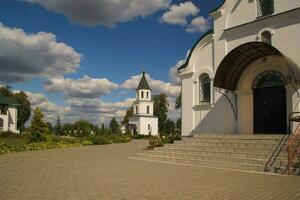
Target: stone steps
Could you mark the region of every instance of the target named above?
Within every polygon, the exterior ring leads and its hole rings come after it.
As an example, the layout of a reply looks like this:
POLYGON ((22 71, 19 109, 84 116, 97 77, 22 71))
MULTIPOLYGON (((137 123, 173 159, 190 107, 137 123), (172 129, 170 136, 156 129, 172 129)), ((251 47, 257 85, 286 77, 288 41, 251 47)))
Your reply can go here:
POLYGON ((198 159, 170 157, 164 156, 155 156, 147 154, 140 154, 134 157, 140 159, 144 160, 159 161, 174 163, 188 164, 192 164, 201 166, 205 167, 224 168, 239 170, 252 171, 261 171, 261 173, 264 169, 264 166, 262 165, 248 164, 228 162, 212 160, 202 160, 198 159))
MULTIPOLYGON (((193 164, 208 167, 212 167, 234 169, 263 172, 270 158, 283 139, 284 135, 223 135, 204 134, 200 135, 196 135, 192 138, 186 138, 181 141, 176 141, 175 144, 168 144, 163 147, 156 148, 152 151, 148 151, 135 155, 134 158, 153 161, 161 161, 174 163, 193 164)), ((276 168, 284 168, 287 162, 286 144, 284 144, 276 159, 272 164, 276 168)), ((271 171, 275 171, 272 168, 271 171)))
POLYGON ((148 155, 156 156, 169 157, 181 158, 192 159, 209 160, 220 161, 236 163, 247 163, 260 165, 264 165, 264 164, 266 161, 266 159, 256 158, 236 157, 230 156, 226 156, 208 155, 200 155, 196 153, 193 154, 189 153, 184 153, 166 152, 161 152, 151 151, 153 152, 149 152, 148 155))
POLYGON ((173 144, 175 145, 166 145, 165 149, 166 147, 167 149, 171 148, 174 148, 186 150, 190 150, 209 151, 223 152, 240 153, 258 153, 269 154, 273 152, 274 150, 274 148, 258 148, 240 147, 221 147, 209 146, 201 145, 203 146, 197 145, 179 145, 173 144))
POLYGON ((228 141, 228 142, 207 142, 194 142, 190 141, 192 142, 186 143, 174 144, 180 146, 180 145, 189 146, 193 146, 195 147, 200 146, 211 147, 236 148, 250 148, 267 149, 272 149, 276 148, 279 142, 277 144, 259 143, 261 144, 249 143, 241 143, 228 141))
POLYGON ((190 139, 201 138, 207 138, 224 139, 243 139, 258 139, 262 140, 275 139, 280 139, 284 136, 283 135, 277 134, 264 134, 246 135, 228 134, 196 134, 190 139))
MULTIPOLYGON (((196 154, 204 156, 225 156, 240 157, 253 158, 268 159, 269 157, 269 151, 268 154, 260 153, 255 153, 244 151, 246 152, 237 152, 221 151, 197 150, 191 149, 173 148, 161 148, 159 149, 155 149, 154 152, 162 152, 169 153, 173 152, 175 153, 179 153, 196 154)), ((284 155, 280 155, 282 156, 285 158, 286 158, 286 154, 284 155)))
POLYGON ((195 138, 193 139, 185 140, 180 143, 200 142, 218 143, 223 142, 239 143, 254 144, 277 144, 280 139, 247 139, 243 139, 233 138, 235 139, 229 138, 223 138, 225 139, 217 138, 219 139, 213 138, 195 138))

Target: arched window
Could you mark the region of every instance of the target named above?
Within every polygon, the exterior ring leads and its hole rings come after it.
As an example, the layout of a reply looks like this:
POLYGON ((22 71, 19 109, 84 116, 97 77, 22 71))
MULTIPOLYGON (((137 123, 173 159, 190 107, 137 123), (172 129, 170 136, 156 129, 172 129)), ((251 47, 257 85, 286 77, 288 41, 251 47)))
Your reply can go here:
POLYGON ((201 75, 199 79, 199 97, 200 103, 203 102, 210 103, 211 101, 211 82, 208 74, 205 73, 201 75))
POLYGON ((141 94, 141 98, 144 98, 144 92, 142 90, 141 94))
POLYGON ((148 99, 149 97, 149 93, 148 91, 146 95, 147 97, 148 99))
POLYGON ((138 106, 136 106, 136 113, 138 113, 138 106))
POLYGON ((254 89, 260 88, 264 88, 278 86, 282 86, 286 85, 286 80, 284 76, 280 73, 276 71, 270 70, 271 71, 266 71, 257 76, 254 81, 252 87, 254 89))
POLYGON ((150 106, 148 104, 147 109, 147 114, 151 113, 150 112, 150 106))
POLYGON ((264 31, 261 35, 261 42, 266 42, 264 43, 272 44, 272 34, 268 31, 264 31))
POLYGON ((151 130, 151 127, 149 123, 148 126, 148 130, 151 130))
POLYGON ((257 11, 258 17, 260 17, 273 14, 274 12, 274 0, 257 0, 257 11))
POLYGON ((3 128, 4 124, 4 121, 1 117, 0 119, 0 128, 3 128))

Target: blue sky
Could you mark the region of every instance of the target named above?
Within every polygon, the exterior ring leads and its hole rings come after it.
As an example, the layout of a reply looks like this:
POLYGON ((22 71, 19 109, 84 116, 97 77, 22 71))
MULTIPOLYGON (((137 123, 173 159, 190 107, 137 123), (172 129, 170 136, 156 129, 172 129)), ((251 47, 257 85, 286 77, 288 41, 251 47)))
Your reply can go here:
MULTIPOLYGON (((0 21, 1 25, 0 34, 0 45, 0 68, 3 73, 0 79, 2 85, 10 84, 14 90, 22 90, 27 92, 34 107, 38 106, 44 109, 47 119, 51 122, 59 113, 66 122, 84 118, 96 123, 105 122, 113 116, 121 117, 134 94, 134 88, 139 79, 138 75, 144 70, 149 74, 150 85, 155 93, 163 92, 167 93, 172 104, 180 88, 178 80, 174 76, 174 66, 182 63, 188 51, 200 36, 211 27, 211 22, 208 16, 209 11, 221 4, 222 0, 173 1, 165 0, 127 0, 115 5, 106 0, 85 0, 83 5, 83 0, 0 0, 0 21), (169 71, 173 66, 173 73, 169 71)), ((170 106, 170 117, 174 119, 180 115, 170 106)))

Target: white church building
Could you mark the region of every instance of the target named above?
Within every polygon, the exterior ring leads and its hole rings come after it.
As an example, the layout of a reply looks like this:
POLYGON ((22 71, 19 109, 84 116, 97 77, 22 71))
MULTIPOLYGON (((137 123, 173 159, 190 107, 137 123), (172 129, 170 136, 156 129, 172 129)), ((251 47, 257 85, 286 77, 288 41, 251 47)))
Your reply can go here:
POLYGON ((0 133, 1 135, 1 131, 10 131, 16 133, 20 132, 17 129, 17 106, 21 105, 20 104, 14 100, 10 98, 0 95, 0 133))
MULTIPOLYGON (((293 112, 299 112, 300 93, 299 91, 300 85, 300 0, 226 0, 221 6, 210 13, 213 20, 213 29, 202 35, 191 50, 185 64, 178 69, 178 74, 181 79, 182 93, 182 136, 188 136, 204 133, 223 134, 285 134, 289 132, 289 114, 293 112)), ((143 113, 145 109, 137 100, 137 104, 143 113)))
POLYGON ((152 101, 151 94, 151 89, 149 85, 145 76, 145 72, 143 72, 142 77, 138 86, 136 90, 136 99, 133 103, 133 116, 129 118, 129 124, 133 127, 131 132, 143 135, 158 135, 158 119, 157 117, 153 115, 154 102, 152 101))

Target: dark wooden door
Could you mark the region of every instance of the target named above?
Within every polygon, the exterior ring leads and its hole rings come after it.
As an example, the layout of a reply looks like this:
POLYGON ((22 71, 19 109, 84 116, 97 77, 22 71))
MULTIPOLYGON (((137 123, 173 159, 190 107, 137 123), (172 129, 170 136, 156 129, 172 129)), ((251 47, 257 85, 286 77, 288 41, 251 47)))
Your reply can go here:
POLYGON ((254 106, 254 133, 259 134, 280 134, 287 133, 287 126, 286 122, 287 118, 286 109, 286 92, 284 86, 277 86, 275 87, 263 88, 255 89, 253 90, 254 106))

